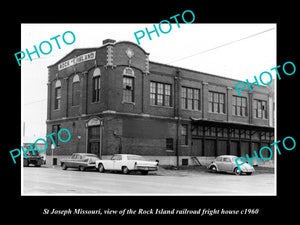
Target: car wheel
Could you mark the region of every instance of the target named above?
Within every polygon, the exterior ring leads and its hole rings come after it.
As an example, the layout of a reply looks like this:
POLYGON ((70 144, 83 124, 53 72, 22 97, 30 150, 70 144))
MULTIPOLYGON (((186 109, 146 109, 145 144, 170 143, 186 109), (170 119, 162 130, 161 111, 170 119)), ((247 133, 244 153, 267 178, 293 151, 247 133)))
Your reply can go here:
POLYGON ((251 175, 253 173, 251 172, 246 172, 246 175, 251 175))
POLYGON ((86 170, 85 169, 83 166, 79 166, 79 170, 82 171, 86 170))
POLYGON ((61 166, 64 171, 65 169, 66 171, 67 167, 64 162, 61 166))
POLYGON ((214 172, 218 172, 217 171, 216 165, 215 167, 214 165, 210 167, 210 171, 216 173, 214 172))
POLYGON ((129 169, 125 166, 123 166, 122 169, 122 173, 124 174, 128 174, 129 173, 129 169))
POLYGON ((104 167, 102 163, 101 162, 98 166, 98 170, 101 174, 102 173, 105 171, 104 167))
POLYGON ((236 167, 234 170, 234 174, 236 175, 240 175, 241 173, 241 171, 236 167))

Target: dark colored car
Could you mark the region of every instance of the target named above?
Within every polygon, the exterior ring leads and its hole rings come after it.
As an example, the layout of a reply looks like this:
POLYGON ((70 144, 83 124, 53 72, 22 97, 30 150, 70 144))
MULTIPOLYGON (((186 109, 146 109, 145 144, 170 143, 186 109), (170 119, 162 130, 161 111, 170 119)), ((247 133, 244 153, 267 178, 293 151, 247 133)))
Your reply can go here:
POLYGON ((66 170, 68 168, 77 168, 81 171, 83 171, 88 168, 92 168, 95 169, 95 161, 100 159, 97 155, 88 153, 73 153, 71 157, 66 159, 62 159, 61 162, 61 166, 63 170, 66 170))
POLYGON ((31 163, 32 164, 37 167, 40 167, 43 163, 44 165, 44 159, 40 154, 39 156, 39 152, 35 151, 35 156, 32 151, 27 151, 29 152, 26 152, 27 159, 24 155, 23 160, 23 165, 24 167, 28 167, 31 163))

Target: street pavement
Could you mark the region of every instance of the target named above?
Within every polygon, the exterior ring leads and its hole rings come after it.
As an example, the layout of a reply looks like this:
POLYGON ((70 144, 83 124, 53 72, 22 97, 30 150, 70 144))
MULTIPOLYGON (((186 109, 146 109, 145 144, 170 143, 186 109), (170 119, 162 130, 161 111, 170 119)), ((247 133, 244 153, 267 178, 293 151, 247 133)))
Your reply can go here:
POLYGON ((251 175, 242 175, 238 176, 224 173, 210 173, 205 170, 169 170, 161 168, 156 172, 152 172, 147 175, 143 175, 136 173, 125 175, 118 173, 109 173, 111 172, 100 173, 95 170, 84 171, 82 172, 75 169, 62 170, 60 167, 48 167, 43 165, 42 167, 27 167, 23 168, 23 177, 22 190, 21 194, 26 195, 276 195, 275 180, 275 174, 258 172, 251 175))

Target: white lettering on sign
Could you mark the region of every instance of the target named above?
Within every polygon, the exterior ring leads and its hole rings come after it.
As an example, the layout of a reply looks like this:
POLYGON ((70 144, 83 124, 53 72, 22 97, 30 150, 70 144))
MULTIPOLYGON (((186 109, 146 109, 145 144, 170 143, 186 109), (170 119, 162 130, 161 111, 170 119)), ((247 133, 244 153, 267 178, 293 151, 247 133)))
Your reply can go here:
POLYGON ((87 53, 71 59, 61 63, 58 65, 58 69, 59 71, 69 67, 86 61, 95 59, 96 53, 96 51, 88 53, 87 53))

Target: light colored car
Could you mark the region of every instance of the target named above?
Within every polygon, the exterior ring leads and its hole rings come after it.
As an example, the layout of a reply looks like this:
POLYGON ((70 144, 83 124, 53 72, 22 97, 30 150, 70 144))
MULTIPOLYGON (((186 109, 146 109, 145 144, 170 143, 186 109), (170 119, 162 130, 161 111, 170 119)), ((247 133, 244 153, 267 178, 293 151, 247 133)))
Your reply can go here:
POLYGON ((95 162, 100 159, 97 155, 88 153, 73 153, 71 157, 70 158, 62 159, 61 162, 61 166, 63 170, 66 170, 68 168, 77 168, 81 171, 83 171, 88 168, 95 168, 95 162))
POLYGON ((114 154, 110 160, 97 160, 95 165, 99 172, 110 171, 122 171, 122 173, 127 174, 131 171, 140 171, 143 175, 147 175, 149 171, 156 171, 158 168, 158 162, 154 161, 146 161, 142 156, 130 154, 114 154))
POLYGON ((237 158, 239 157, 232 155, 222 155, 220 156, 219 156, 208 165, 208 169, 213 172, 226 172, 233 173, 237 175, 239 175, 242 173, 247 173, 245 174, 250 175, 254 172, 255 172, 255 169, 247 163, 244 164, 240 166, 241 170, 242 171, 239 170, 235 161, 236 157, 237 158))

